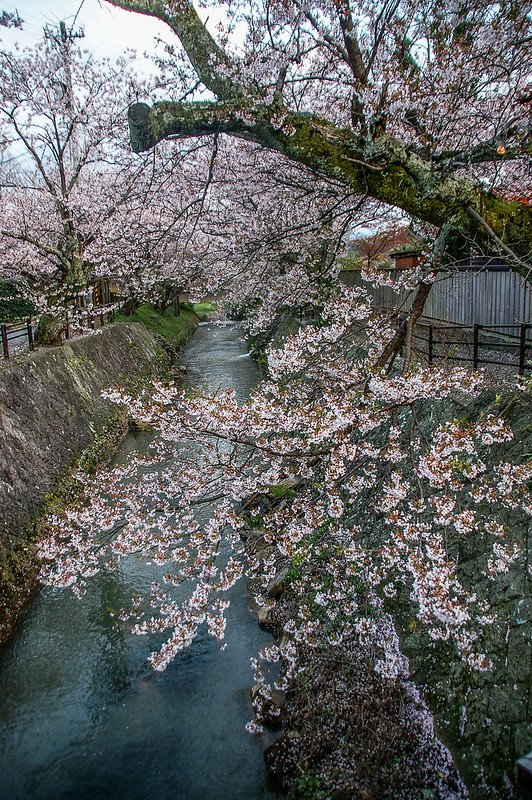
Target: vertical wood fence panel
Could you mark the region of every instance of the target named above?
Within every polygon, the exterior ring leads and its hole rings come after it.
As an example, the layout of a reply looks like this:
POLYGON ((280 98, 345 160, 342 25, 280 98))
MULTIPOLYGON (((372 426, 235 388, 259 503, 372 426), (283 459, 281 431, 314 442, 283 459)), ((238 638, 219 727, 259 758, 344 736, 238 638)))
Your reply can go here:
MULTIPOLYGON (((478 324, 483 325, 508 325, 532 322, 532 289, 528 281, 509 269, 480 270, 468 269, 451 273, 437 281, 430 292, 424 311, 424 317, 453 324, 466 325, 478 324)), ((359 270, 349 270, 340 273, 340 280, 347 285, 365 288, 373 298, 376 308, 396 308, 401 307, 403 311, 408 311, 412 300, 411 294, 402 290, 395 292, 392 288, 385 286, 373 286, 362 279, 359 270)))
MULTIPOLYGON (((532 289, 528 281, 506 268, 466 269, 449 274, 438 280, 431 289, 422 317, 416 327, 416 340, 424 344, 423 349, 430 363, 442 359, 472 363, 476 367, 488 364, 513 367, 522 374, 532 368, 532 289)), ((341 280, 345 285, 367 289, 377 309, 399 309, 406 314, 412 305, 413 292, 396 291, 387 286, 373 286, 363 280, 359 271, 353 270, 339 274, 341 280)))

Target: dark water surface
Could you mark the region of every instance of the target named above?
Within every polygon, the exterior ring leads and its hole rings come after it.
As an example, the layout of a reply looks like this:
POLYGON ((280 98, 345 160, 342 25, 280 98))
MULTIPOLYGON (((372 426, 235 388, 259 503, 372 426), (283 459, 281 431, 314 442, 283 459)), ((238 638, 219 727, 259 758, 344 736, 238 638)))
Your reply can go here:
MULTIPOLYGON (((136 637, 117 627, 109 611, 127 604, 133 591, 143 592, 156 576, 155 569, 132 560, 115 575, 97 575, 80 601, 66 591, 43 589, 28 608, 13 639, 0 652, 0 800, 97 800, 253 800, 276 797, 266 790, 261 741, 249 735, 243 727, 250 718, 249 689, 252 678, 248 659, 271 637, 260 630, 248 611, 243 580, 232 591, 232 604, 228 612, 227 649, 221 653, 215 640, 202 635, 161 674, 149 671, 145 660, 158 643, 148 637, 136 637)), ((242 400, 258 378, 258 368, 250 359, 239 328, 201 325, 180 359, 189 369, 187 383, 207 390, 233 385, 242 400)), ((118 459, 126 460, 129 452, 146 447, 147 434, 128 435, 118 459)))

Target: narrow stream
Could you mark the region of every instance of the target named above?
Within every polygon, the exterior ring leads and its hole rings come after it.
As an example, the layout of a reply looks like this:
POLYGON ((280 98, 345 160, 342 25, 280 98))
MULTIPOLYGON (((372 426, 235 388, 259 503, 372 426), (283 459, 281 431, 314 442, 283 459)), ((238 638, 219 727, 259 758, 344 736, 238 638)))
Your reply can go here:
MULTIPOLYGON (((233 588, 227 628, 227 650, 220 652, 218 644, 207 635, 201 636, 162 673, 151 672, 145 662, 155 643, 148 637, 136 637, 117 627, 110 611, 127 604, 132 592, 144 592, 155 576, 149 566, 128 562, 117 574, 98 575, 80 601, 66 591, 42 589, 27 610, 14 637, 0 652, 0 799, 5 800, 119 800, 256 800, 277 797, 267 790, 261 742, 246 732, 243 725, 251 718, 249 688, 252 677, 248 660, 271 637, 260 629, 248 611, 243 580, 233 588)), ((247 355, 246 345, 237 326, 200 325, 180 361, 188 366, 187 383, 206 390, 233 385, 242 400, 258 378, 258 368, 247 355)), ((117 459, 125 460, 132 451, 146 447, 148 434, 140 433, 127 436, 117 459)))

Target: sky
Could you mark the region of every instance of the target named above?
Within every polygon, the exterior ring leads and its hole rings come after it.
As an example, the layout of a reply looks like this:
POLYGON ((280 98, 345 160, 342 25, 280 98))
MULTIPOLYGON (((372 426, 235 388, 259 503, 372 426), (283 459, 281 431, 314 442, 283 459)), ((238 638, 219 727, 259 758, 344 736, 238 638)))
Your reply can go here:
POLYGON ((22 46, 32 46, 43 37, 43 26, 57 27, 60 20, 64 20, 70 28, 79 9, 76 20, 75 31, 83 27, 85 35, 80 43, 81 47, 89 50, 99 57, 117 57, 127 48, 132 48, 138 51, 140 59, 144 51, 155 53, 155 38, 161 37, 168 41, 175 41, 175 37, 167 26, 155 19, 115 8, 103 0, 42 0, 0 0, 0 11, 18 11, 20 17, 24 20, 23 30, 0 28, 0 40, 4 48, 8 49, 17 42, 22 46))

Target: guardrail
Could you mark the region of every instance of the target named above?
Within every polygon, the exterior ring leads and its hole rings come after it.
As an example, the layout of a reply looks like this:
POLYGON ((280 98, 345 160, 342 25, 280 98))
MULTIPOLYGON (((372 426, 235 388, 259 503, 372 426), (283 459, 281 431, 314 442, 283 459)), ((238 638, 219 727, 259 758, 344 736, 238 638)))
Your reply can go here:
POLYGON ((472 363, 474 370, 483 364, 513 367, 521 375, 532 368, 532 363, 526 351, 532 350, 532 324, 484 325, 475 324, 470 326, 454 325, 435 325, 424 322, 419 326, 427 330, 427 336, 423 336, 417 329, 414 338, 427 344, 426 351, 429 364, 440 360, 459 361, 472 363))
POLYGON ((17 350, 26 348, 33 349, 34 341, 32 318, 28 318, 25 323, 21 324, 9 325, 4 323, 0 325, 0 334, 2 345, 2 350, 4 359, 9 359, 10 353, 14 353, 17 350))
MULTIPOLYGON (((91 310, 70 310, 65 313, 63 327, 60 335, 66 340, 103 327, 113 321, 117 304, 111 304, 106 306, 97 307, 91 310)), ((34 348, 34 323, 30 317, 24 323, 12 324, 0 323, 0 335, 3 358, 8 359, 19 350, 34 348)))

